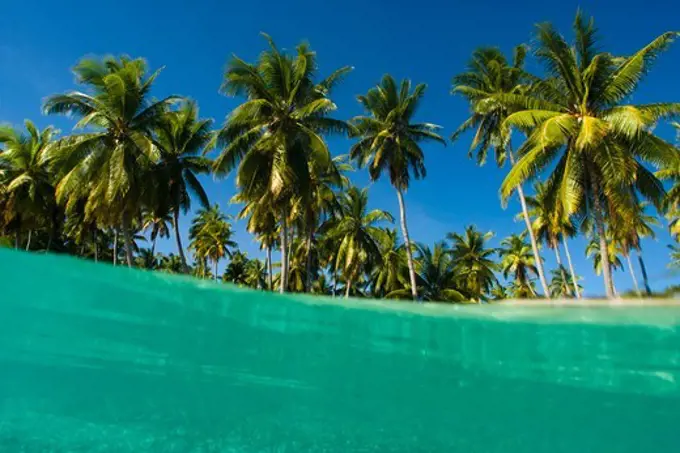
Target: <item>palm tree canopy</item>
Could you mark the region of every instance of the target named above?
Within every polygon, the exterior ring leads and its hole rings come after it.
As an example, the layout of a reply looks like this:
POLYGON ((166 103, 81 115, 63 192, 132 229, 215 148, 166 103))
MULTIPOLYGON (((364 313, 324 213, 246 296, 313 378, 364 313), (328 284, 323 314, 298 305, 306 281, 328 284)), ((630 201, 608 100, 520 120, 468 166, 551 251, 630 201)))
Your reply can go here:
POLYGON ((23 222, 31 220, 35 222, 40 220, 40 214, 46 212, 54 203, 54 188, 52 184, 52 177, 44 159, 44 155, 57 131, 49 126, 41 132, 31 121, 25 120, 26 133, 21 132, 9 126, 0 126, 0 146, 4 147, 0 155, 0 185, 2 189, 0 194, 3 211, 0 226, 6 225, 16 220, 23 222))
POLYGON ((465 234, 450 233, 446 236, 452 243, 451 253, 461 282, 461 287, 474 300, 481 301, 497 281, 494 271, 497 267, 496 263, 492 260, 492 256, 497 253, 496 249, 487 247, 487 243, 493 236, 492 232, 483 233, 477 230, 475 226, 471 225, 465 228, 465 234))
POLYGON ((230 113, 223 127, 216 135, 212 145, 223 149, 213 165, 217 175, 227 175, 238 165, 236 183, 247 198, 260 197, 267 194, 277 202, 293 195, 306 197, 309 193, 310 181, 310 162, 322 168, 331 164, 331 155, 322 136, 329 133, 347 133, 349 129, 347 123, 332 118, 328 115, 337 109, 329 97, 331 90, 352 69, 348 67, 340 68, 318 83, 313 80, 317 69, 316 54, 304 43, 297 46, 295 57, 281 52, 266 34, 270 49, 262 53, 256 64, 250 64, 234 56, 227 66, 221 92, 231 96, 238 95, 246 97, 246 101, 230 113))
POLYGON ((56 169, 59 180, 56 191, 57 200, 71 207, 82 197, 86 199, 85 211, 87 218, 96 214, 104 218, 114 216, 125 210, 134 210, 149 188, 146 171, 159 159, 159 151, 152 138, 152 132, 171 105, 179 99, 175 95, 159 100, 152 100, 150 94, 152 86, 160 71, 147 75, 147 63, 142 59, 106 57, 102 59, 84 58, 74 68, 77 83, 86 86, 87 92, 76 91, 48 97, 42 110, 47 114, 66 114, 81 118, 75 127, 86 131, 60 140, 46 156, 56 169))
POLYGON ((528 94, 502 94, 497 99, 518 111, 508 116, 504 123, 508 127, 515 127, 528 134, 528 138, 518 151, 521 157, 502 183, 501 194, 505 200, 519 184, 534 177, 556 161, 549 183, 554 184, 568 215, 588 207, 583 199, 589 194, 596 178, 602 192, 590 195, 607 198, 615 207, 617 194, 624 188, 633 186, 648 200, 659 203, 663 195, 663 188, 657 179, 642 163, 677 167, 680 157, 674 147, 654 134, 650 127, 658 120, 680 114, 680 103, 661 103, 638 105, 622 104, 635 90, 657 56, 667 49, 679 33, 671 32, 663 34, 631 56, 619 57, 597 50, 596 30, 592 20, 587 21, 579 11, 574 22, 575 42, 571 47, 550 23, 538 25, 536 55, 543 64, 549 77, 528 94))
POLYGON ((475 50, 466 71, 453 77, 452 94, 462 95, 470 104, 471 116, 450 136, 453 142, 465 131, 474 130, 474 136, 469 151, 470 159, 475 153, 478 165, 483 165, 486 161, 488 152, 491 148, 495 153, 495 160, 499 167, 505 163, 510 143, 510 130, 505 124, 506 117, 513 111, 507 103, 499 102, 499 95, 525 94, 535 79, 523 70, 527 50, 525 44, 514 48, 512 64, 510 63, 499 49, 486 47, 475 50))
POLYGON ((211 126, 212 120, 199 118, 198 106, 192 101, 187 101, 182 103, 179 110, 170 112, 163 116, 155 130, 155 136, 159 151, 159 161, 157 165, 158 178, 164 186, 160 188, 159 203, 170 202, 168 208, 176 209, 186 213, 191 209, 191 195, 193 194, 203 208, 209 207, 208 197, 202 185, 197 176, 201 174, 209 174, 212 168, 212 161, 200 155, 203 150, 212 138, 211 126))
POLYGON ((392 216, 385 211, 377 209, 368 212, 368 189, 359 189, 351 186, 340 200, 341 209, 339 216, 331 220, 328 226, 329 234, 338 244, 336 259, 336 266, 352 277, 362 268, 368 264, 381 261, 380 246, 380 241, 384 233, 379 225, 384 222, 393 222, 392 216))
POLYGON ((368 167, 371 180, 377 180, 384 171, 388 172, 393 186, 400 190, 408 189, 411 173, 418 179, 425 177, 424 153, 419 143, 430 141, 446 144, 445 140, 437 133, 440 127, 430 123, 413 123, 413 118, 426 90, 426 84, 419 84, 411 91, 411 81, 403 80, 398 88, 394 79, 389 75, 385 75, 379 85, 369 90, 365 96, 359 96, 358 100, 370 116, 357 116, 351 121, 355 127, 354 134, 359 137, 359 141, 353 145, 350 151, 351 158, 357 161, 360 167, 368 167))

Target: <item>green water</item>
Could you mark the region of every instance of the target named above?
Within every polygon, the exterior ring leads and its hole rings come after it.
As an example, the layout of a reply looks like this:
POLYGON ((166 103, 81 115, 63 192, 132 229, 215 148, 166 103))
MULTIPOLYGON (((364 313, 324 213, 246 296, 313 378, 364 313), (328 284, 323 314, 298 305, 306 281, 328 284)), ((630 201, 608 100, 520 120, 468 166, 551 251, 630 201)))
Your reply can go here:
POLYGON ((65 258, 0 251, 0 452, 187 452, 650 452, 680 452, 680 308, 593 308, 441 307, 277 296, 154 273, 137 272, 65 258))

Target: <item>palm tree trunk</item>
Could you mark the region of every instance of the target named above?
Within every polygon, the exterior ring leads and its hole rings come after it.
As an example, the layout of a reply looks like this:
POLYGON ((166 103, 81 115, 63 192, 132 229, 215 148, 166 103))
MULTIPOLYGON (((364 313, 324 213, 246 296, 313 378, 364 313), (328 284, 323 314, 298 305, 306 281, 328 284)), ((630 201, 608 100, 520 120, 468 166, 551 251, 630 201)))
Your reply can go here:
POLYGON ((559 249, 559 243, 557 240, 553 240, 553 248, 555 252, 556 257, 556 261, 561 274, 562 279, 568 290, 569 290, 568 285, 568 281, 564 266, 563 266, 559 249))
POLYGON ((314 235, 313 229, 310 228, 307 237, 306 242, 306 250, 307 254, 306 261, 306 273, 305 292, 311 292, 312 277, 311 273, 312 261, 312 250, 313 233, 314 235))
POLYGON ((188 268, 181 240, 181 236, 179 232, 179 212, 176 208, 173 211, 173 226, 175 233, 175 237, 178 249, 178 252, 182 262, 183 273, 188 273, 188 268))
POLYGON ((281 209, 281 261, 280 284, 280 293, 286 293, 288 281, 288 242, 289 238, 288 236, 287 213, 285 207, 281 209))
POLYGON ((155 249, 157 240, 157 236, 154 236, 153 240, 152 238, 152 242, 151 255, 154 256, 155 254, 155 249))
POLYGON ((636 292, 640 297, 642 296, 642 292, 640 290, 634 268, 633 267, 630 257, 630 253, 625 253, 624 257, 625 256, 629 270, 634 286, 636 292))
POLYGON ((94 251, 94 260, 96 264, 98 261, 98 253, 97 234, 97 230, 95 229, 93 233, 94 251))
POLYGON ((15 246, 14 248, 18 250, 19 248, 20 240, 20 236, 19 231, 16 231, 15 234, 15 246))
POLYGON ((606 297, 612 300, 615 296, 615 292, 611 271, 611 264, 609 258, 605 227, 600 196, 599 183, 593 173, 590 163, 587 162, 586 169, 593 193, 593 210, 596 228, 599 239, 600 251, 602 263, 602 268, 605 286, 606 297))
POLYGON ((122 219, 123 225, 123 230, 125 251, 127 264, 129 268, 132 268, 133 262, 132 242, 131 233, 131 228, 130 223, 129 214, 124 214, 122 219))
POLYGON ((113 266, 116 266, 117 264, 118 241, 118 231, 117 227, 114 231, 113 252, 113 266))
POLYGON ((272 258, 272 249, 271 245, 267 245, 267 265, 268 283, 268 287, 269 291, 273 291, 273 287, 272 258))
POLYGON ((27 242, 25 250, 28 251, 30 250, 30 246, 32 237, 32 230, 29 230, 28 235, 27 242))
POLYGON ((651 296, 652 294, 651 288, 649 284, 648 277, 645 264, 643 260, 642 255, 641 247, 640 245, 637 251, 638 256, 638 260, 640 267, 646 294, 647 296, 651 296))
MULTIPOLYGON (((538 245, 531 223, 524 193, 522 185, 521 184, 517 186, 517 190, 527 231, 529 236, 540 282, 544 293, 545 298, 550 299, 550 293, 545 274, 543 263, 539 252, 538 245)), ((508 156, 513 167, 515 163, 514 155, 511 149, 508 149, 508 156)))
POLYGON ((578 285, 577 278, 572 262, 571 257, 566 238, 563 235, 563 243, 570 271, 572 278, 574 293, 579 300, 581 297, 580 291, 578 285))
POLYGON ((214 261, 214 280, 217 281, 218 281, 218 261, 216 258, 214 261))
POLYGON ((346 285, 345 298, 349 298, 349 297, 351 290, 352 281, 350 277, 349 279, 348 277, 346 285))
POLYGON ((413 259, 409 234, 407 226, 405 203, 401 189, 397 188, 397 193, 400 210, 400 221, 407 257, 407 262, 408 266, 412 297, 414 301, 418 300, 417 286, 414 262, 413 259))

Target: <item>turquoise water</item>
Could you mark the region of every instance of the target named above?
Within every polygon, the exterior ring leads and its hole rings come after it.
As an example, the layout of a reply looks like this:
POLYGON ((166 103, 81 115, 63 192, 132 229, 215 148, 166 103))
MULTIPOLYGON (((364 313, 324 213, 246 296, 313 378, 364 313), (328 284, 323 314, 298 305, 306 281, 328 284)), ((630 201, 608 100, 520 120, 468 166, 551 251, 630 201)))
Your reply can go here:
POLYGON ((446 307, 278 296, 160 274, 109 267, 66 258, 0 251, 0 452, 202 452, 671 452, 680 451, 680 308, 612 308, 446 307))

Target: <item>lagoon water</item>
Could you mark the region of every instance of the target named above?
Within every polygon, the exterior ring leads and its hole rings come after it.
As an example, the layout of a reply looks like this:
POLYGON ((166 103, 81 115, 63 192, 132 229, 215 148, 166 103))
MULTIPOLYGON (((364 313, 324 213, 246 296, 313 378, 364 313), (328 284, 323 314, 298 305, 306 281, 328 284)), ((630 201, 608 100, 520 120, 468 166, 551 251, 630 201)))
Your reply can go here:
POLYGON ((0 250, 0 452, 120 452, 124 453, 323 452, 673 452, 680 451, 680 307, 580 307, 450 306, 282 296, 162 274, 94 264, 70 258, 0 250))

